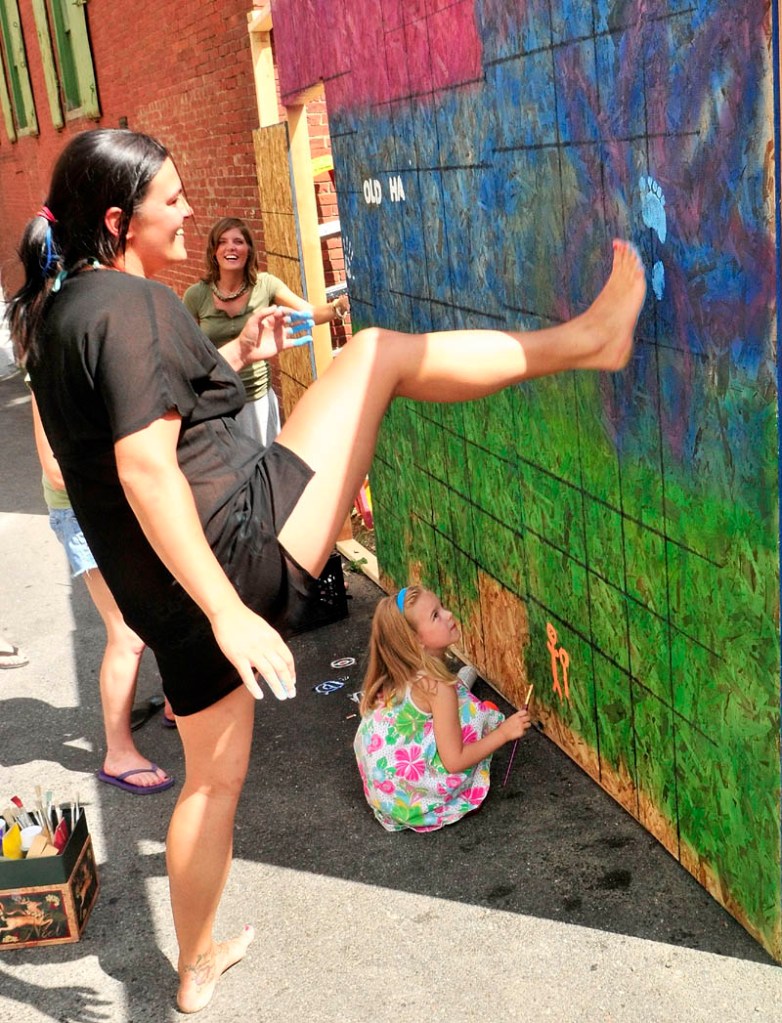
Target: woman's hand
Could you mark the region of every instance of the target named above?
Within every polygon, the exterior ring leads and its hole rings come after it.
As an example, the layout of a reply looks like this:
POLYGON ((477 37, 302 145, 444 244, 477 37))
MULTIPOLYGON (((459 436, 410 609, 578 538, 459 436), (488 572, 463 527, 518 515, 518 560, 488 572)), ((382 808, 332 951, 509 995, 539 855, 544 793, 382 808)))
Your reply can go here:
POLYGON ((220 348, 220 354, 237 371, 252 363, 267 360, 278 355, 280 351, 301 345, 312 341, 312 330, 314 323, 311 314, 307 311, 301 312, 276 306, 259 310, 249 318, 240 335, 220 348))
POLYGON ((277 356, 280 351, 312 341, 311 331, 314 324, 310 314, 275 306, 259 311, 249 318, 238 338, 239 355, 244 365, 254 362, 266 360, 277 356))
POLYGON ((340 322, 344 320, 350 311, 350 303, 347 294, 342 294, 330 303, 334 311, 335 316, 340 322))
POLYGON ((263 699, 263 693, 255 677, 255 670, 265 679, 273 695, 281 700, 295 697, 295 668, 292 654, 278 632, 263 619, 244 604, 237 602, 228 610, 219 612, 210 619, 215 638, 226 657, 235 667, 246 687, 255 699, 263 699))
POLYGON ((531 726, 531 719, 528 710, 525 708, 509 716, 499 727, 503 732, 505 742, 521 738, 528 730, 531 726))

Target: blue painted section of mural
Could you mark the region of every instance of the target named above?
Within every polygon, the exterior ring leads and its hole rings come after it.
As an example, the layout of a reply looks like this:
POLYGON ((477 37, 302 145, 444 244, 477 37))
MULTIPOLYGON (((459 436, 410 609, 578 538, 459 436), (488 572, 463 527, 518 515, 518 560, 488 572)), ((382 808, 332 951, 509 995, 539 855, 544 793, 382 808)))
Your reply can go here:
MULTIPOLYGON (((779 957, 782 953, 780 918, 779 611, 775 177, 769 0, 600 0, 576 5, 562 0, 474 0, 483 76, 464 85, 426 92, 426 68, 399 68, 400 4, 391 27, 381 5, 373 6, 379 27, 360 60, 394 63, 394 89, 378 99, 378 76, 351 98, 344 65, 327 87, 354 322, 417 330, 464 325, 540 327, 582 310, 607 276, 611 236, 631 237, 642 253, 651 283, 631 366, 616 378, 574 375, 527 384, 476 405, 436 408, 400 403, 388 417, 373 479, 380 565, 399 584, 416 570, 461 612, 476 661, 500 674, 498 645, 514 641, 492 633, 497 608, 488 606, 487 579, 523 607, 530 641, 524 657, 558 739, 779 957), (571 700, 545 689, 557 668, 546 638, 550 623, 569 659, 571 700), (408 97, 399 92, 403 79, 417 84, 408 97)), ((444 5, 419 1, 419 37, 444 5)))

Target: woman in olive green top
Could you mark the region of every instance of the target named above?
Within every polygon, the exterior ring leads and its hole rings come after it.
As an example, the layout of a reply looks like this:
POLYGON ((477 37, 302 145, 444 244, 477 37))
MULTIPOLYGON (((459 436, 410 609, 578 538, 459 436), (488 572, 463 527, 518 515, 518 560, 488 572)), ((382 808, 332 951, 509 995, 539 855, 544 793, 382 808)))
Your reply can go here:
MULTIPOLYGON (((246 224, 240 218, 226 217, 214 223, 208 238, 206 253, 206 274, 202 280, 188 288, 182 301, 212 342, 218 348, 237 337, 252 313, 259 309, 273 305, 281 305, 292 309, 310 311, 316 324, 344 319, 349 309, 347 296, 341 296, 326 305, 315 307, 291 291, 279 278, 267 273, 258 273, 254 241, 246 224)), ((243 430, 265 447, 273 441, 280 429, 279 406, 270 381, 270 370, 267 360, 250 365, 240 373, 247 395, 246 405, 236 418, 243 430)))

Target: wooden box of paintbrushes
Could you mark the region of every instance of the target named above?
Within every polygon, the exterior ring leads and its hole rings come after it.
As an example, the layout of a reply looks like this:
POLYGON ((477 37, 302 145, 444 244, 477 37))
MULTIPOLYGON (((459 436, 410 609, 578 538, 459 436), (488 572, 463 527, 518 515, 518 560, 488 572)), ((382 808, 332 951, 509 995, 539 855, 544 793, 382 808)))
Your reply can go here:
POLYGON ((60 854, 20 859, 0 859, 0 950, 75 942, 80 939, 98 893, 99 881, 85 814, 80 810, 60 854))

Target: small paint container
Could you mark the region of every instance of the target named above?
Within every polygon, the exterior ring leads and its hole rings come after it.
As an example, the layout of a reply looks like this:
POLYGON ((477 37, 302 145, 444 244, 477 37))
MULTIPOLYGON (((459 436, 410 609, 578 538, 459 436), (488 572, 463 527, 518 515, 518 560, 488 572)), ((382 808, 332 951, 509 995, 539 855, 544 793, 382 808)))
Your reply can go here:
POLYGON ((23 855, 28 852, 35 837, 42 833, 42 827, 39 825, 31 825, 21 829, 21 848, 23 855))

